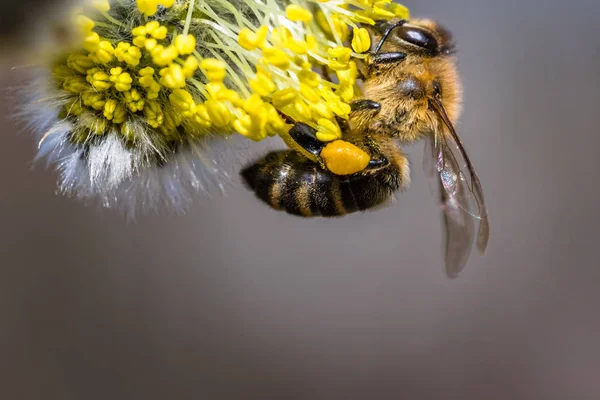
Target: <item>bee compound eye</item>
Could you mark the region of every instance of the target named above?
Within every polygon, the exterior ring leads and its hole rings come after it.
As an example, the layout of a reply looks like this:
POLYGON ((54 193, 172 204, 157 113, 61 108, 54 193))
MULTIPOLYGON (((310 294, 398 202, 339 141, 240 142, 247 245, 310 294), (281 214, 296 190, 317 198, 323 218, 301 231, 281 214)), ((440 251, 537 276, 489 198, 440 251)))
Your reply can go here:
POLYGON ((437 40, 433 34, 425 29, 413 26, 402 26, 399 30, 398 35, 401 39, 409 43, 417 46, 427 50, 433 53, 437 53, 439 49, 439 45, 437 40))

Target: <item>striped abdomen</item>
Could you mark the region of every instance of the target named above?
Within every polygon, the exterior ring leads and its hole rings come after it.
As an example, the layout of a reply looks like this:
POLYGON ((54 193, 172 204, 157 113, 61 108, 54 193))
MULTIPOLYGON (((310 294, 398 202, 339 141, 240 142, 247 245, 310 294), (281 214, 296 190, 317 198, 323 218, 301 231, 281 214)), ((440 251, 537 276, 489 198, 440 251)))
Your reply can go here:
POLYGON ((386 201, 401 185, 401 172, 399 167, 392 164, 376 172, 355 174, 347 177, 335 175, 323 169, 316 163, 293 150, 271 152, 254 164, 244 169, 241 174, 246 183, 258 197, 275 209, 284 210, 289 213, 306 217, 317 216, 338 216, 374 207, 386 201))

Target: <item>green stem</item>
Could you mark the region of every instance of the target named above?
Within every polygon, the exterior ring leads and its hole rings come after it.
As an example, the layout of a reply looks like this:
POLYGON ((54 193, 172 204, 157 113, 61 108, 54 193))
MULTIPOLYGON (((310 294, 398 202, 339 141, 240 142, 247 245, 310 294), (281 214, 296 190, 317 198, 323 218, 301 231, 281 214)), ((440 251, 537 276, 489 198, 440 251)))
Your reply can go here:
POLYGON ((190 1, 188 5, 188 10, 184 28, 183 33, 184 36, 188 34, 193 13, 195 0, 190 0, 190 1))
POLYGON ((111 16, 106 12, 103 11, 102 14, 106 19, 116 25, 121 27, 125 27, 125 25, 111 16))

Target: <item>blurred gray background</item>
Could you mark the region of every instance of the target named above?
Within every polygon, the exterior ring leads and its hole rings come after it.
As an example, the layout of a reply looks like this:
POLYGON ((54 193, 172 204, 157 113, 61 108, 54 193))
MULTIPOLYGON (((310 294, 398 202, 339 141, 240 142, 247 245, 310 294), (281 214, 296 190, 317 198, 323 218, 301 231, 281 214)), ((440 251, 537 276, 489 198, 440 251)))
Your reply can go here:
MULTIPOLYGON (((186 216, 148 216, 131 225, 109 211, 90 208, 55 194, 56 173, 31 166, 36 144, 29 134, 18 132, 3 113, 0 167, 0 399, 324 399, 598 399, 600 395, 600 287, 598 173, 600 82, 600 4, 596 1, 405 0, 415 16, 436 17, 456 34, 465 89, 465 110, 459 130, 484 185, 493 230, 487 256, 474 255, 458 280, 448 280, 443 272, 440 219, 421 168, 422 144, 411 149, 414 185, 391 208, 337 220, 303 220, 270 211, 237 182, 225 198, 198 201, 186 216)), ((9 53, 2 58, 2 86, 17 82, 20 76, 9 53)))

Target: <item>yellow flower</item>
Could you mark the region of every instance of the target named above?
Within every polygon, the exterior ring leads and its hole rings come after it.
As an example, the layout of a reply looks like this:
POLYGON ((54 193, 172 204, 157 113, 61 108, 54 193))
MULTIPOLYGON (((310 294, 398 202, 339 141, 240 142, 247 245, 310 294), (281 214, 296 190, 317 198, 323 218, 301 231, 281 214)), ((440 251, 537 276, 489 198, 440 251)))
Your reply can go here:
POLYGON ((128 43, 120 42, 114 52, 115 55, 120 62, 125 62, 132 66, 137 66, 139 63, 142 55, 140 49, 136 47, 132 46, 128 43))
POLYGON ((318 120, 318 124, 316 136, 320 141, 327 142, 337 139, 341 138, 341 131, 339 127, 336 123, 332 121, 327 119, 322 118, 318 120))
POLYGON ((184 116, 192 116, 196 111, 196 105, 190 93, 185 90, 181 89, 177 89, 172 91, 171 95, 169 97, 170 102, 175 108, 178 111, 184 116))
POLYGON ((154 78, 154 69, 150 67, 146 67, 139 71, 139 76, 138 80, 141 86, 145 88, 147 93, 147 99, 156 99, 161 89, 160 83, 159 85, 154 78))
POLYGON ((328 102, 328 105, 331 110, 334 113, 338 116, 347 119, 351 110, 351 108, 349 104, 345 103, 342 101, 330 101, 332 102, 328 102))
POLYGON ((92 87, 98 91, 102 91, 107 90, 112 86, 111 84, 110 75, 103 71, 98 68, 93 68, 88 70, 86 80, 90 83, 92 87))
POLYGON ((196 110, 195 114, 200 118, 206 121, 210 121, 210 116, 207 109, 206 105, 202 104, 200 104, 196 106, 196 110))
POLYGON ((137 27, 132 30, 132 34, 137 37, 138 36, 145 36, 150 37, 161 40, 166 38, 168 31, 165 26, 161 26, 158 21, 152 21, 145 24, 137 27))
POLYGON ((143 13, 149 16, 154 15, 157 11, 158 6, 157 2, 156 2, 152 0, 136 0, 138 10, 142 13, 143 13))
POLYGON ((89 119, 84 119, 82 123, 83 123, 90 132, 95 135, 102 135, 106 132, 108 124, 106 120, 107 119, 94 117, 89 119))
POLYGON ((273 47, 263 48, 263 54, 268 62, 273 65, 282 69, 288 68, 290 64, 290 60, 287 54, 282 50, 278 48, 273 47))
POLYGON ((353 85, 356 80, 358 70, 355 61, 350 61, 347 69, 340 71, 335 71, 340 83, 344 85, 353 85))
POLYGON ((268 136, 274 136, 281 133, 285 131, 286 126, 285 122, 279 114, 274 106, 268 104, 266 105, 268 112, 268 119, 266 128, 268 136))
POLYGON ((354 97, 354 87, 353 85, 349 85, 343 84, 336 90, 336 94, 340 96, 345 102, 350 102, 354 97))
POLYGON ((160 131, 166 136, 170 136, 174 134, 176 129, 182 124, 182 120, 181 116, 177 113, 164 110, 163 113, 164 117, 163 118, 163 123, 160 127, 160 131))
POLYGON ((103 110, 106 100, 103 95, 94 91, 90 91, 83 93, 82 98, 84 104, 96 110, 103 110))
POLYGON ((139 79, 140 84, 144 87, 150 87, 155 81, 153 76, 154 74, 154 69, 150 67, 145 67, 139 71, 140 78, 139 79))
POLYGON ((209 119, 208 112, 206 107, 204 104, 200 104, 196 106, 196 111, 192 118, 193 122, 203 128, 208 128, 213 125, 209 119))
POLYGON ((275 84, 273 81, 271 76, 265 70, 259 69, 256 76, 256 79, 250 80, 249 83, 252 90, 262 96, 267 96, 271 94, 276 88, 275 84))
POLYGON ((93 32, 89 32, 84 38, 83 43, 83 48, 89 52, 94 52, 98 49, 100 42, 100 37, 97 33, 93 32))
POLYGON ((110 9, 110 5, 108 0, 92 0, 91 4, 98 10, 102 12, 108 12, 110 9))
POLYGON ((261 48, 264 46, 268 32, 267 26, 262 25, 256 32, 252 32, 250 29, 246 28, 241 29, 238 38, 238 43, 244 48, 248 50, 253 50, 257 48, 261 48))
POLYGON ((393 12, 389 11, 384 8, 379 6, 375 6, 372 11, 374 18, 385 19, 390 19, 395 17, 395 15, 393 12))
POLYGON ((328 54, 331 59, 334 59, 343 63, 347 63, 350 61, 351 53, 351 49, 341 46, 337 46, 337 47, 329 49, 328 54))
POLYGON ((249 98, 242 114, 238 119, 233 122, 233 128, 239 133, 255 141, 260 141, 267 137, 268 133, 268 124, 272 125, 278 123, 273 118, 271 110, 274 107, 264 102, 255 94, 249 98))
POLYGON ((116 89, 121 92, 128 91, 131 87, 133 80, 131 76, 128 72, 123 72, 123 69, 120 67, 115 67, 110 70, 110 81, 114 83, 116 89))
POLYGON ((157 45, 151 52, 152 58, 153 63, 159 66, 165 66, 169 64, 176 59, 179 55, 175 46, 171 45, 165 47, 161 45, 157 45))
POLYGON ((316 13, 316 20, 320 27, 327 36, 333 36, 334 31, 335 34, 340 40, 345 41, 349 33, 348 26, 342 19, 339 14, 334 13, 330 16, 333 26, 333 30, 326 17, 324 13, 319 9, 316 13))
POLYGON ((288 28, 284 26, 274 28, 272 33, 271 38, 272 43, 274 46, 285 47, 287 42, 293 38, 292 34, 288 28))
POLYGON ((136 27, 132 31, 133 36, 134 34, 133 44, 140 48, 145 48, 149 51, 152 51, 157 44, 157 40, 161 40, 165 39, 168 33, 166 26, 161 26, 158 21, 151 21, 144 25, 136 27))
POLYGON ((92 30, 95 26, 95 22, 90 18, 86 16, 82 15, 77 15, 75 21, 82 33, 88 33, 92 31, 92 30))
POLYGON ((217 100, 230 102, 233 106, 238 107, 239 107, 243 106, 244 102, 241 97, 238 93, 230 89, 225 89, 218 92, 215 98, 217 100))
POLYGON ((135 112, 140 111, 144 109, 145 102, 138 90, 134 88, 130 90, 123 93, 123 96, 127 105, 127 107, 130 111, 135 112))
POLYGON ((248 114, 244 114, 237 119, 233 122, 233 126, 236 131, 246 137, 250 139, 255 139, 252 130, 251 131, 252 125, 252 119, 248 114))
POLYGON ((227 107, 224 103, 213 100, 207 100, 205 103, 210 120, 216 127, 222 128, 228 125, 231 119, 231 113, 227 107))
POLYGON ((168 67, 164 68, 160 71, 160 83, 164 86, 171 89, 180 89, 186 87, 186 78, 184 72, 182 68, 179 64, 172 64, 168 67))
POLYGON ((208 58, 203 60, 199 64, 200 68, 211 82, 219 82, 223 80, 227 74, 225 69, 226 65, 223 61, 215 59, 208 58))
POLYGON ((159 5, 163 5, 164 7, 169 8, 173 6, 175 0, 136 0, 137 7, 140 12, 148 16, 154 15, 157 11, 159 5))
POLYGON ((175 39, 174 43, 176 48, 180 55, 186 55, 190 54, 195 50, 196 44, 196 38, 192 35, 178 35, 175 39))
POLYGON ((67 60, 67 66, 72 69, 84 75, 88 69, 92 68, 94 64, 92 60, 88 57, 84 55, 80 54, 70 54, 67 60))
POLYGON ((163 124, 164 120, 164 115, 161 107, 159 103, 155 101, 146 102, 144 109, 144 115, 148 124, 154 128, 157 128, 163 124))
POLYGON ((198 68, 199 64, 197 58, 194 56, 188 56, 184 63, 183 67, 183 71, 186 78, 192 78, 195 73, 195 72, 198 68))
POLYGON ((208 93, 211 98, 217 99, 220 97, 220 93, 221 93, 227 89, 225 87, 222 81, 213 81, 204 86, 208 93))
POLYGON ((374 19, 369 16, 384 18, 382 19, 388 19, 390 15, 376 16, 372 14, 374 13, 367 13, 363 11, 357 11, 349 18, 353 21, 358 23, 362 23, 370 25, 374 25, 375 23, 374 19))
POLYGON ((127 112, 125 108, 115 99, 110 99, 106 101, 104 106, 104 110, 103 114, 106 119, 113 122, 117 124, 125 122, 127 112))
MULTIPOLYGON (((289 127, 281 114, 316 127, 319 140, 332 141, 342 135, 335 118, 349 118, 351 101, 361 93, 355 59, 369 51, 372 42, 366 28, 355 24, 373 24, 375 18, 389 19, 408 15, 408 9, 389 0, 343 0, 334 4, 325 0, 311 3, 310 11, 305 3, 267 4, 265 11, 273 11, 273 16, 285 16, 284 21, 266 14, 259 28, 242 27, 235 29, 203 2, 186 0, 177 3, 176 9, 162 13, 159 18, 153 18, 161 6, 169 8, 175 5, 175 0, 136 0, 137 11, 145 16, 131 14, 128 20, 123 19, 123 3, 105 0, 90 0, 97 11, 96 20, 77 13, 76 24, 81 33, 81 51, 72 53, 53 70, 57 86, 73 97, 67 103, 74 111, 70 113, 63 107, 64 115, 93 115, 87 125, 94 124, 97 133, 110 124, 120 124, 122 135, 132 140, 139 130, 129 119, 133 116, 172 139, 190 129, 193 136, 201 135, 208 126, 228 133, 234 129, 252 140, 261 140, 270 135, 283 134, 289 127), (204 45, 212 43, 225 51, 213 54, 215 58, 201 58, 212 50, 204 45), (349 26, 354 28, 352 38, 348 40, 349 26), (207 79, 196 76, 199 68, 207 79), (233 29, 233 35, 223 32, 233 29), (202 22, 211 19, 211 25, 202 22)), ((238 21, 244 21, 244 16, 235 8, 226 7, 238 21)))
POLYGON ((359 28, 354 31, 352 42, 352 47, 355 52, 359 53, 363 53, 369 50, 371 45, 370 36, 368 32, 365 28, 359 28))
POLYGON ((280 90, 274 93, 272 97, 272 102, 274 106, 278 108, 282 108, 292 103, 296 100, 297 96, 297 91, 291 87, 286 89, 280 90))
POLYGON ((285 43, 285 47, 294 53, 301 55, 307 54, 309 47, 307 42, 302 40, 296 40, 292 38, 285 43))
POLYGON ((310 102, 310 103, 314 103, 318 101, 320 97, 320 95, 318 91, 308 85, 304 83, 300 83, 300 92, 304 98, 310 102))
POLYGON ((322 100, 318 102, 309 105, 313 119, 318 120, 322 118, 328 119, 332 119, 334 116, 334 114, 328 105, 328 103, 322 100))
POLYGON ((63 88, 71 93, 78 94, 84 91, 88 86, 85 79, 80 76, 65 77, 63 84, 63 88))
POLYGON ((110 42, 104 40, 99 43, 97 49, 93 53, 88 56, 94 62, 98 64, 104 64, 104 65, 108 64, 113 60, 114 56, 114 49, 110 42))
POLYGON ((304 8, 300 6, 295 4, 291 4, 286 7, 286 15, 289 20, 293 21, 306 22, 310 22, 312 19, 312 13, 304 8))
POLYGON ((397 18, 407 20, 410 18, 410 14, 408 8, 400 4, 394 3, 392 3, 389 7, 390 10, 397 18))
POLYGON ((294 103, 294 108, 297 114, 302 117, 310 116, 311 115, 311 111, 309 106, 305 101, 298 97, 294 103))
POLYGON ((315 72, 313 71, 307 70, 303 70, 298 73, 298 79, 303 83, 312 88, 318 88, 322 80, 321 76, 315 72))

